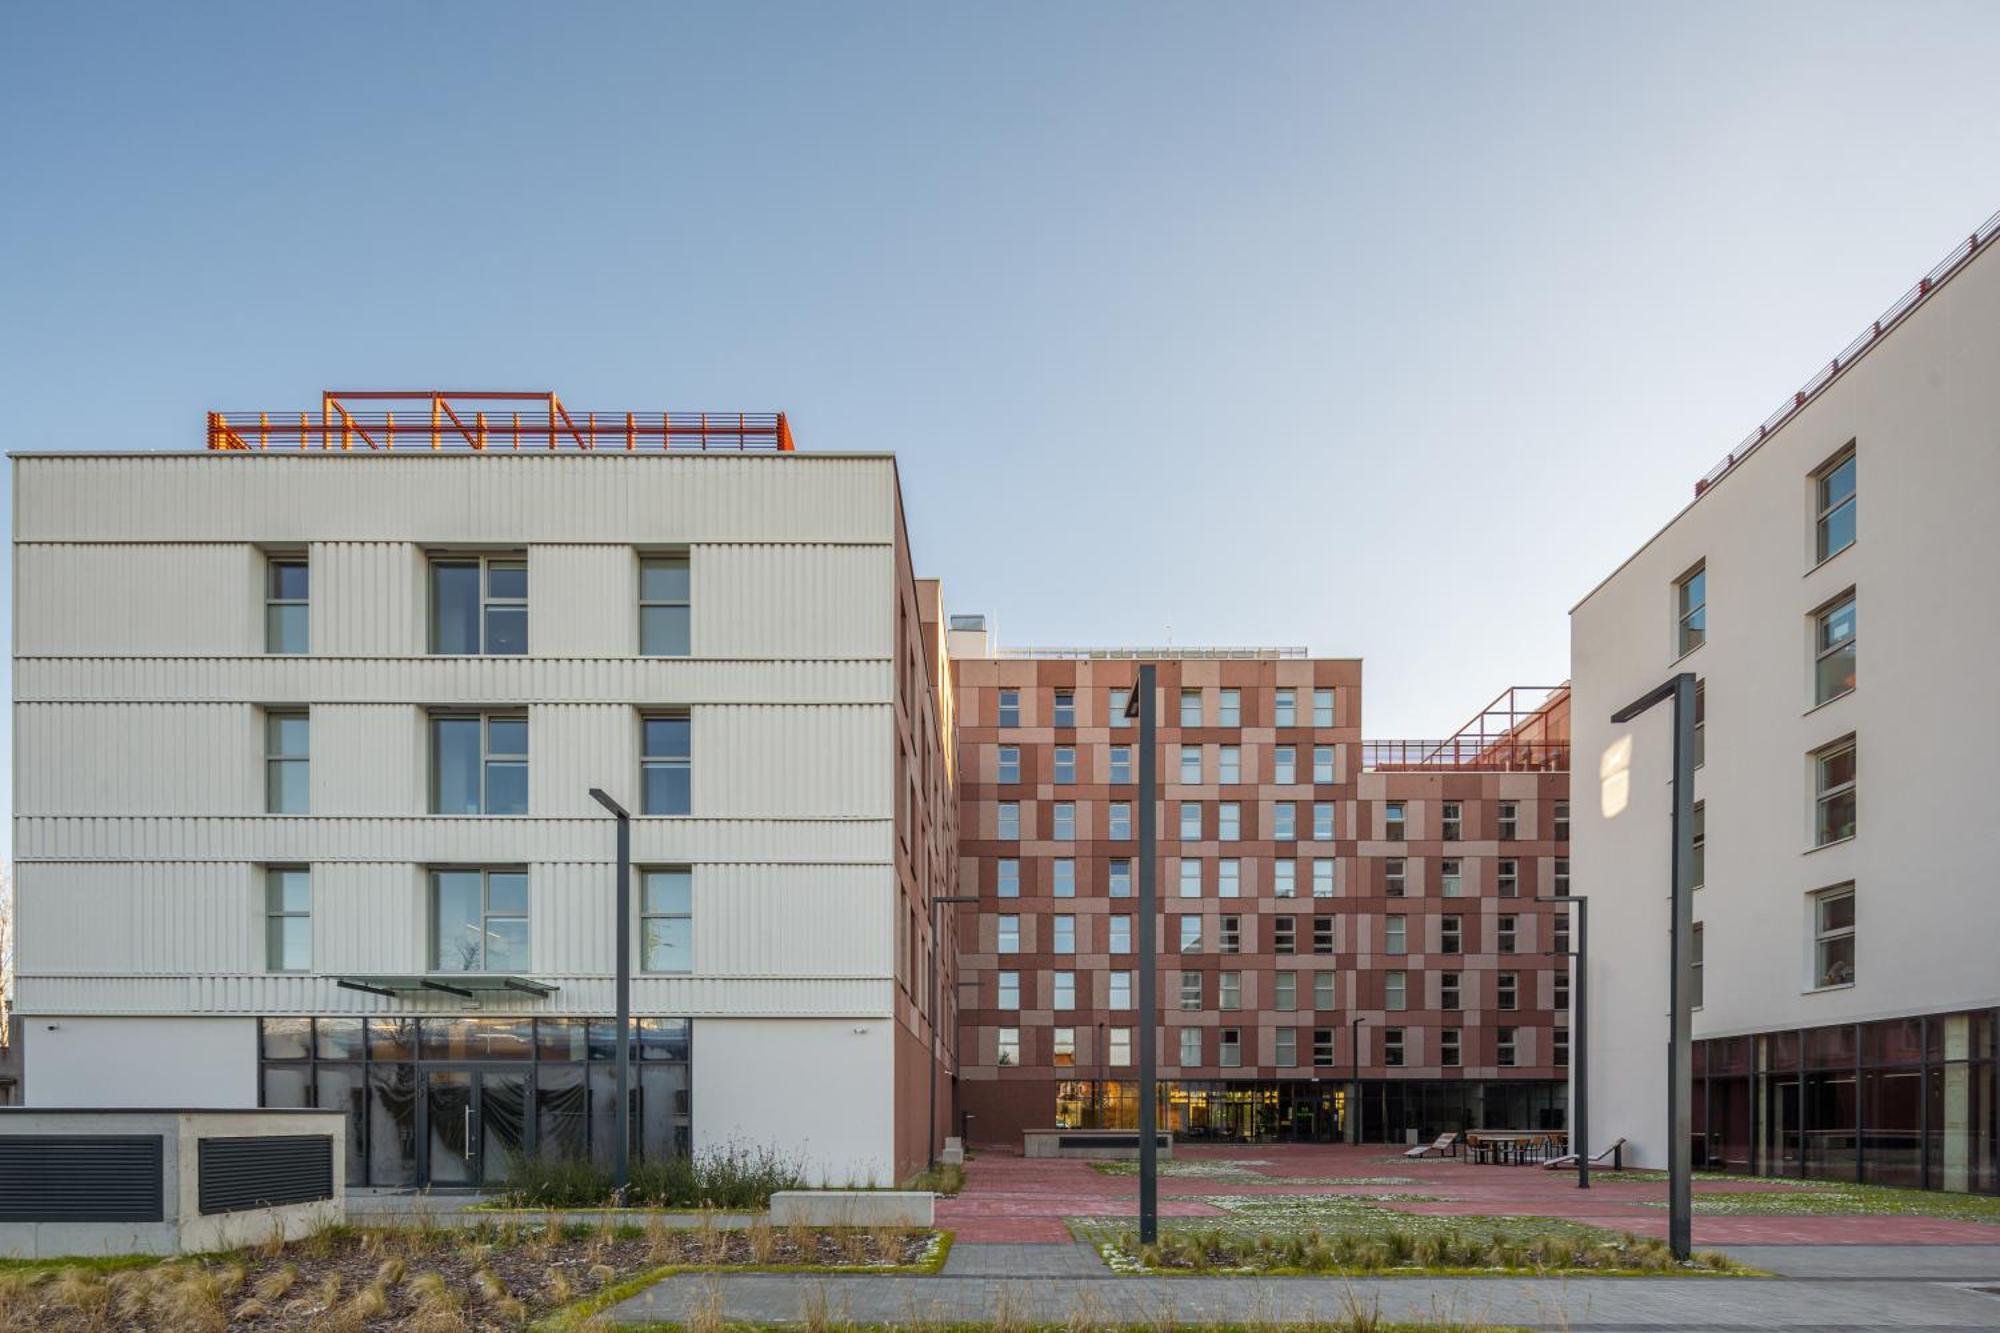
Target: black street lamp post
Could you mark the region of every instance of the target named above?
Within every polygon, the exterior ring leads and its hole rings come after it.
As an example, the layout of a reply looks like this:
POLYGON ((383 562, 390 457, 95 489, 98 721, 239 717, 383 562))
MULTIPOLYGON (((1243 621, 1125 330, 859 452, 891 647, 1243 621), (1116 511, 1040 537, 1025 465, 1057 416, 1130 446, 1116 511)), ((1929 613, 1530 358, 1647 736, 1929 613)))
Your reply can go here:
POLYGON ((616 925, 615 932, 616 966, 615 974, 616 1028, 615 1083, 617 1139, 614 1162, 614 1202, 623 1205, 629 1184, 629 1162, 631 1135, 630 1076, 631 1048, 631 931, 632 915, 630 873, 630 816, 623 806, 600 788, 592 787, 588 794, 616 818, 616 925))
POLYGON ((1572 1044, 1570 1077, 1575 1111, 1571 1148, 1577 1155, 1578 1189, 1589 1189, 1588 1048, 1588 1024, 1587 967, 1588 963, 1587 898, 1574 895, 1539 896, 1535 901, 1573 906, 1577 916, 1571 952, 1550 951, 1552 955, 1573 959, 1572 976, 1572 1044))
POLYGON ((1140 1243, 1155 1243, 1158 1234, 1156 1049, 1157 1045, 1156 946, 1156 852, 1157 781, 1156 760, 1156 665, 1145 662, 1138 667, 1136 687, 1127 702, 1126 717, 1138 719, 1138 791, 1139 892, 1135 934, 1140 966, 1138 1010, 1141 1017, 1138 1063, 1139 1092, 1138 1123, 1140 1183, 1140 1243))
POLYGON ((1357 1016, 1350 1020, 1350 1047, 1351 1075, 1349 1096, 1351 1104, 1347 1118, 1349 1128, 1348 1143, 1360 1144, 1361 1100, 1358 1071, 1359 1067, 1358 1029, 1366 1021, 1365 1016, 1357 1016))

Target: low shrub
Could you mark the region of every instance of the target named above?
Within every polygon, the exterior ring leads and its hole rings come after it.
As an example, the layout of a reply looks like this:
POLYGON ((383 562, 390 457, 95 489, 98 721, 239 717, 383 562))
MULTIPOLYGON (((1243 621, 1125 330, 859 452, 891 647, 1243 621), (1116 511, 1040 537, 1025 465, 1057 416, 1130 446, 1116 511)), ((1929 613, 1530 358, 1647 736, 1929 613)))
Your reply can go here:
MULTIPOLYGON (((805 1174, 799 1165, 771 1149, 730 1146, 697 1154, 633 1161, 626 1205, 683 1209, 702 1208, 736 1211, 766 1208, 773 1192, 803 1187, 805 1174)), ((548 1155, 518 1155, 510 1159, 508 1183, 499 1200, 508 1207, 562 1209, 605 1207, 613 1202, 612 1172, 585 1159, 548 1155)))

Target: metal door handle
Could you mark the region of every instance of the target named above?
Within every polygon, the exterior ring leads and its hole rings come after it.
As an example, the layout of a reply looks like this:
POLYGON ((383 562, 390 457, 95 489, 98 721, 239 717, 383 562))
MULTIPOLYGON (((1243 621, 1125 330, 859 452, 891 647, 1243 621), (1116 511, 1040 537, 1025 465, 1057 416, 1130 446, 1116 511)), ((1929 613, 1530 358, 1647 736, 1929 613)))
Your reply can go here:
POLYGON ((469 1100, 464 1111, 464 1142, 468 1159, 472 1156, 474 1149, 472 1130, 472 1108, 469 1100))

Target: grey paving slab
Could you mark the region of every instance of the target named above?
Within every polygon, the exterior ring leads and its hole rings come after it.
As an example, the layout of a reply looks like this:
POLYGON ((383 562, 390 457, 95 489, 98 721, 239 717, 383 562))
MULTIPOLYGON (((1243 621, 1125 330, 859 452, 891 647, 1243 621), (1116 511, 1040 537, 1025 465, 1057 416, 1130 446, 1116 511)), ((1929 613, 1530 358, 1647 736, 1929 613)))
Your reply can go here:
POLYGON ((1921 1281, 1703 1278, 1539 1279, 1117 1278, 960 1278, 942 1275, 924 1278, 787 1275, 687 1275, 669 1279, 609 1312, 618 1323, 678 1323, 713 1300, 727 1320, 774 1324, 803 1323, 815 1312, 832 1321, 874 1324, 993 1320, 1000 1311, 1026 1322, 1162 1323, 1263 1322, 1344 1316, 1358 1309, 1398 1320, 1482 1322, 1579 1333, 1642 1333, 1649 1330, 1781 1330, 1844 1333, 1849 1330, 1932 1330, 1936 1333, 2000 1329, 2000 1300, 1965 1284, 1921 1281))
POLYGON ((1055 1244, 1019 1243, 959 1243, 953 1247, 941 1272, 948 1277, 983 1277, 1022 1278, 1045 1277, 1103 1277, 1111 1275, 1093 1246, 1077 1243, 1055 1244))
POLYGON ((2000 1281, 2000 1245, 1807 1245, 1731 1245, 1715 1247, 1753 1268, 1788 1277, 1836 1279, 1886 1278, 1895 1279, 1950 1279, 1970 1281, 2000 1281))

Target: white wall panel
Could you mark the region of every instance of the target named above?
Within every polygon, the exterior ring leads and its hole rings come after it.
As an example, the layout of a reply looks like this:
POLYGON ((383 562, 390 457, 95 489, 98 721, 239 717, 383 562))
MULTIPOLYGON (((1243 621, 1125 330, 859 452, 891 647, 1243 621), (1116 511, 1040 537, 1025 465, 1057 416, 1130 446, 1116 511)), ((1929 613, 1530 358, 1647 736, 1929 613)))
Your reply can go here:
POLYGON ((311 644, 313 654, 340 656, 393 656, 419 654, 428 651, 428 614, 427 563, 423 550, 409 542, 338 542, 316 542, 309 547, 311 644))
POLYGON ((403 541, 500 545, 547 542, 678 544, 701 541, 889 541, 895 530, 895 466, 889 456, 589 454, 428 454, 264 454, 24 455, 16 460, 17 540, 125 541, 224 540, 283 544, 319 541, 403 541))
POLYGON ((539 545, 529 548, 529 647, 535 655, 572 657, 629 656, 638 652, 638 558, 632 545, 539 545))
POLYGON ((701 975, 891 976, 893 967, 895 875, 888 867, 814 867, 761 864, 729 864, 697 868, 694 878, 694 967, 701 975))
POLYGON ((318 816, 389 815, 412 816, 427 813, 429 759, 426 715, 410 705, 322 705, 311 708, 311 810, 318 816))
POLYGON ((18 965, 37 972, 167 973, 262 970, 263 964, 262 878, 257 868, 241 863, 197 863, 93 862, 89 863, 27 863, 18 867, 21 910, 18 965))
POLYGON ((17 775, 15 809, 20 814, 236 814, 263 810, 262 714, 258 708, 243 704, 20 704, 15 709, 17 775))
POLYGON ((893 657, 894 546, 774 545, 703 544, 691 552, 693 652, 703 657, 893 657))
POLYGON ((314 970, 324 973, 416 973, 428 969, 428 884, 425 869, 420 865, 385 863, 325 862, 313 864, 314 970))
POLYGON ((263 651, 263 554, 251 545, 19 544, 15 546, 17 606, 14 646, 16 654, 237 654, 263 651))
POLYGON ((612 705, 537 705, 529 709, 529 749, 530 811, 538 816, 604 818, 604 811, 588 795, 590 787, 600 787, 635 813, 642 807, 639 786, 639 711, 633 707, 612 705))
POLYGON ((693 711, 693 798, 695 812, 704 815, 893 816, 894 723, 890 707, 714 707, 693 711))
POLYGON ((58 1025, 39 1025, 26 1034, 27 1052, 23 1065, 25 1103, 40 1107, 255 1107, 258 1103, 258 1051, 256 1022, 250 1018, 156 1018, 138 1022, 66 1017, 58 1025))
POLYGON ((836 1186, 895 1184, 894 1117, 885 1113, 827 1114, 833 1108, 877 1108, 886 1113, 885 1093, 895 1086, 894 1032, 888 1024, 786 1023, 755 1020, 717 1020, 696 1025, 693 1123, 699 1152, 733 1145, 780 1145, 784 1151, 804 1159, 812 1183, 836 1186))

